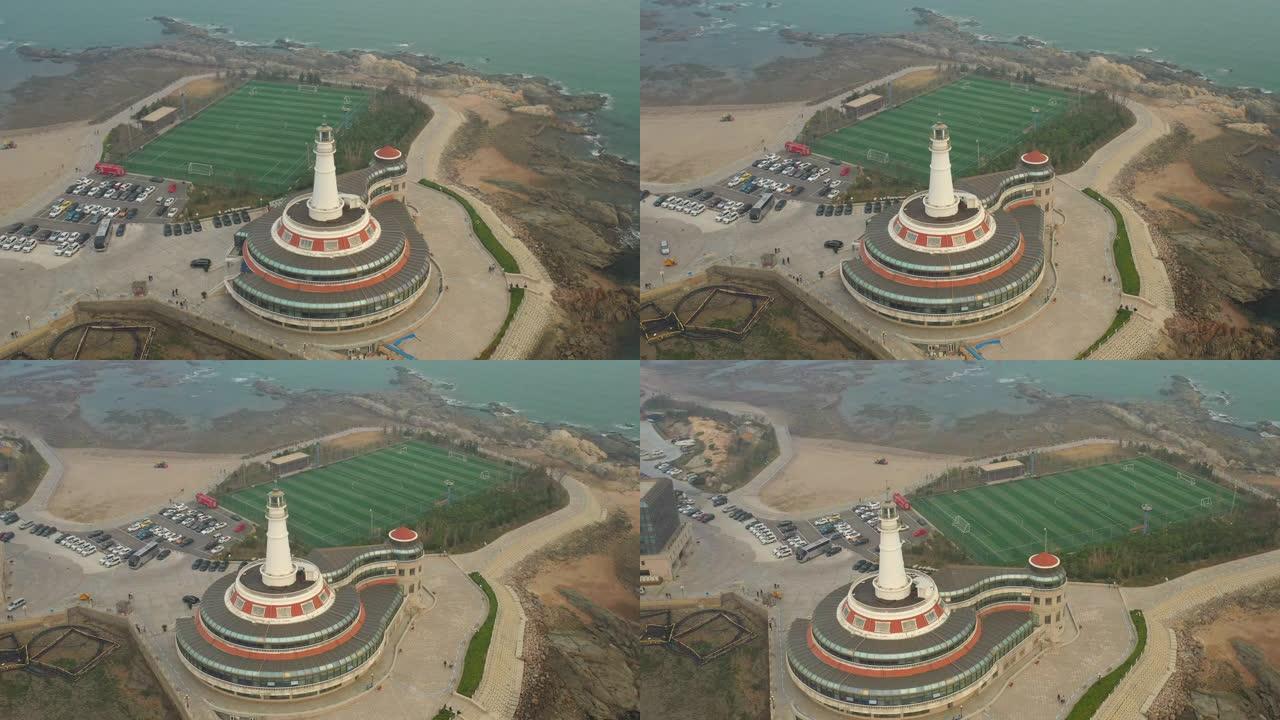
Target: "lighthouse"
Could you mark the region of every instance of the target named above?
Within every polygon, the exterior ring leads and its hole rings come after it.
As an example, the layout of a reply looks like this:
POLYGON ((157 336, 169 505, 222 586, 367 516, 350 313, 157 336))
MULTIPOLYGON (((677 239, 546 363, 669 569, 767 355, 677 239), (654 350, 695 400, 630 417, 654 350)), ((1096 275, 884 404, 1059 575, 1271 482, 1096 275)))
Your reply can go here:
POLYGON ((344 206, 338 192, 335 159, 334 129, 326 124, 318 127, 316 132, 314 169, 312 194, 307 201, 308 214, 311 219, 322 222, 335 220, 342 216, 344 206))
POLYGON ((930 147, 931 153, 929 187, 924 201, 925 211, 928 216, 934 218, 949 218, 957 213, 959 202, 954 189, 949 155, 951 144, 948 126, 938 121, 932 127, 930 147))
POLYGON ((261 572, 263 583, 269 587, 287 587, 296 581, 296 567, 290 552, 287 526, 288 512, 283 491, 276 489, 268 493, 266 514, 267 528, 266 553, 261 572))
POLYGON ((875 596, 881 600, 891 601, 904 599, 911 594, 912 583, 906 572, 899 533, 901 528, 896 505, 886 500, 880 510, 880 519, 879 570, 874 582, 875 596))

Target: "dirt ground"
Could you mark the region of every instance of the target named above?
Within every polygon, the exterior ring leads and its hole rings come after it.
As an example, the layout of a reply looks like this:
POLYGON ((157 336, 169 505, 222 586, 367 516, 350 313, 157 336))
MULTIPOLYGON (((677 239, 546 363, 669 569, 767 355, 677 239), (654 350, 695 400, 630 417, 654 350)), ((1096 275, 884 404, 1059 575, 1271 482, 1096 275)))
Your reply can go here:
POLYGON ((1249 483, 1273 488, 1280 489, 1280 476, 1263 474, 1248 474, 1241 477, 1244 481, 1249 483))
MULTIPOLYGON (((738 611, 757 635, 752 641, 705 665, 699 666, 690 658, 675 653, 663 646, 641 646, 640 685, 641 713, 642 717, 687 718, 733 718, 737 720, 766 720, 770 715, 768 668, 769 663, 767 622, 750 609, 735 601, 729 601, 722 607, 727 610, 738 611)), ((677 620, 689 613, 675 612, 672 619, 677 620)))
POLYGON ((91 448, 64 448, 57 451, 65 466, 65 474, 49 503, 49 511, 56 516, 79 522, 92 522, 152 511, 171 498, 186 497, 214 485, 241 463, 240 455, 176 453, 137 450, 114 450, 91 448), (168 469, 158 469, 152 466, 161 460, 169 463, 168 469))
MULTIPOLYGON (((178 716, 136 648, 124 632, 94 625, 85 625, 90 631, 121 643, 121 647, 106 656, 89 672, 74 681, 58 677, 40 677, 24 671, 0 672, 0 717, 34 720, 63 720, 67 718, 93 718, 97 720, 169 720, 178 716)), ((18 633, 24 641, 36 634, 37 630, 18 633)), ((46 656, 46 661, 60 658, 46 656)))
POLYGON ((804 110, 804 103, 784 103, 769 105, 743 106, 712 106, 644 107, 641 112, 641 182, 671 183, 695 179, 723 169, 732 163, 760 149, 762 145, 777 146, 779 133, 804 110), (720 117, 731 113, 735 119, 731 122, 721 122, 720 117))
MULTIPOLYGON (((792 360, 815 359, 874 359, 868 351, 832 331, 831 327, 805 306, 792 302, 774 289, 736 284, 740 289, 772 296, 773 301, 743 339, 691 339, 681 336, 666 339, 657 344, 643 342, 641 346, 641 360, 725 360, 742 359, 765 360, 781 359, 792 360)), ((676 298, 657 303, 665 315, 676 298)))
POLYGON ((1267 611, 1256 609, 1245 610, 1239 607, 1234 607, 1209 624, 1196 629, 1195 636, 1203 644, 1207 659, 1213 662, 1227 662, 1235 668, 1251 687, 1256 681, 1252 674, 1238 659, 1230 643, 1231 639, 1242 639, 1259 648, 1265 655, 1271 667, 1280 667, 1280 608, 1267 611))
POLYGON ((924 482, 926 478, 960 462, 961 457, 930 454, 835 440, 793 437, 794 457, 781 473, 766 485, 761 493, 761 499, 769 505, 782 511, 793 512, 821 509, 881 496, 887 490, 904 491, 924 482), (888 465, 877 465, 874 461, 882 457, 888 460, 888 465))
POLYGON ((571 611, 586 623, 592 622, 590 616, 576 608, 559 593, 554 591, 558 587, 568 587, 588 598, 594 603, 622 617, 634 617, 636 613, 636 598, 633 591, 623 587, 614 570, 612 557, 605 554, 595 554, 560 563, 538 574, 528 588, 549 607, 562 607, 571 611))
POLYGON ((461 163, 458 168, 458 173, 463 183, 469 186, 480 188, 487 192, 510 192, 510 186, 498 186, 494 181, 501 181, 505 183, 514 182, 524 185, 538 185, 542 180, 541 176, 528 168, 512 162, 494 147, 481 147, 472 152, 465 163, 461 163))
POLYGON ((903 76, 892 82, 895 88, 901 90, 910 90, 927 85, 938 77, 940 73, 938 69, 934 68, 920 70, 903 76))
POLYGON ((1180 210, 1164 200, 1160 195, 1172 195, 1198 206, 1214 210, 1228 210, 1234 204, 1232 200, 1208 185, 1197 176, 1190 162, 1180 161, 1168 165, 1152 173, 1145 173, 1137 179, 1134 194, 1138 199, 1156 209, 1174 211, 1186 218, 1188 222, 1195 223, 1196 219, 1193 215, 1180 210))
MULTIPOLYGON (((97 313, 86 320, 91 323, 97 323, 153 326, 157 330, 149 343, 146 360, 228 360, 263 359, 254 354, 162 316, 144 311, 97 313)), ((83 330, 80 325, 63 331, 38 338, 14 354, 10 359, 72 359, 83 330)), ((131 360, 135 358, 135 344, 130 334, 94 333, 95 341, 87 343, 80 359, 105 360, 131 360)))
POLYGON ((1044 459, 1074 462, 1096 460, 1112 456, 1118 449, 1116 444, 1108 443, 1097 443, 1069 448, 1043 454, 1044 459))
POLYGON ((335 439, 329 440, 324 443, 324 447, 341 450, 355 450, 383 442, 387 437, 383 431, 371 430, 349 434, 335 439))
POLYGON ((180 101, 180 97, 183 93, 190 99, 198 99, 218 95, 227 85, 226 81, 215 77, 194 79, 183 86, 180 91, 173 93, 165 97, 165 101, 180 101))
POLYGON ((728 448, 732 441, 731 430, 710 419, 698 417, 690 417, 691 436, 701 441, 705 447, 702 454, 703 464, 713 470, 718 470, 728 460, 728 448))

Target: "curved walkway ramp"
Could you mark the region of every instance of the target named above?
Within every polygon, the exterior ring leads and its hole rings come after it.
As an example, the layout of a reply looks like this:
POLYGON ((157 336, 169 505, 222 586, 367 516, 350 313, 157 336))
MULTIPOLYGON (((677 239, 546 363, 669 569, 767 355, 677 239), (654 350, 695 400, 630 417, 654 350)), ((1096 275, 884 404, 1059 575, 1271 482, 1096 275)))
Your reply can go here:
POLYGON ((1162 584, 1144 588, 1126 588, 1121 592, 1129 608, 1143 610, 1148 628, 1148 644, 1139 659, 1095 715, 1095 720, 1144 720, 1145 710, 1163 687, 1169 676, 1175 652, 1169 639, 1171 627, 1182 617, 1198 606, 1218 598, 1263 582, 1280 578, 1280 550, 1275 550, 1196 571, 1162 584))
POLYGON ((526 557, 564 536, 602 519, 603 509, 587 487, 574 478, 567 476, 562 481, 570 497, 568 506, 510 532, 482 549, 454 557, 459 566, 468 572, 478 571, 489 581, 498 600, 498 608, 482 680, 472 699, 490 718, 510 720, 516 712, 522 687, 524 664, 522 653, 526 618, 518 598, 506 581, 507 574, 526 557))
POLYGON ((554 285, 548 272, 528 247, 492 209, 467 188, 452 182, 441 174, 441 166, 450 141, 464 121, 464 116, 439 97, 420 93, 419 98, 432 109, 433 117, 410 149, 411 172, 447 187, 467 200, 487 225, 501 244, 515 259, 523 276, 529 278, 524 299, 493 354, 493 359, 521 359, 532 354, 544 333, 555 324, 556 311, 552 294, 554 285))
POLYGON ((1166 268, 1146 222, 1125 199, 1112 193, 1111 187, 1115 179, 1134 156, 1170 131, 1168 124, 1140 102, 1127 98, 1122 101, 1135 114, 1135 124, 1095 153, 1081 168, 1062 177, 1065 182, 1078 189, 1091 187, 1104 195, 1119 210, 1129 237, 1131 250, 1141 282, 1140 298, 1123 297, 1122 302, 1137 309, 1126 324, 1090 355, 1088 359, 1139 359, 1151 356, 1158 345, 1165 322, 1175 314, 1175 298, 1166 268))

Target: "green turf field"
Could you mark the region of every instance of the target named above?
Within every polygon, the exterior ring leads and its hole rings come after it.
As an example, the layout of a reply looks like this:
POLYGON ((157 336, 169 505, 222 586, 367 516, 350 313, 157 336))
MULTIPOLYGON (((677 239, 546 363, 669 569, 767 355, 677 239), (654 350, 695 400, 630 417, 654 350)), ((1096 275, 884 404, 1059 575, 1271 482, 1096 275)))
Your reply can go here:
POLYGON ((288 476, 277 484, 269 483, 238 491, 219 499, 222 506, 259 524, 264 522, 267 493, 278 487, 284 491, 289 510, 289 533, 313 548, 359 544, 367 541, 370 531, 370 509, 373 513, 373 527, 381 533, 403 524, 411 524, 438 501, 447 497, 446 479, 454 480, 452 498, 457 499, 508 482, 510 468, 494 461, 417 441, 401 444, 288 476))
POLYGON ((979 144, 984 158, 992 157, 1017 142, 1035 122, 1042 124, 1064 113, 1074 100, 1069 93, 1041 86, 1011 85, 1006 81, 970 76, 909 100, 901 105, 823 137, 810 145, 815 152, 853 164, 879 169, 888 174, 915 181, 927 180, 930 155, 928 148, 931 125, 940 119, 949 126, 952 140, 951 161, 954 177, 962 177, 979 173, 977 160, 979 144), (1032 107, 1039 109, 1038 121, 1033 120, 1032 107))
POLYGON ((913 505, 935 528, 964 549, 976 563, 1000 565, 1020 565, 1044 547, 1044 531, 1047 527, 1050 552, 1066 552, 1124 537, 1143 522, 1142 504, 1151 504, 1150 524, 1153 531, 1165 525, 1224 513, 1231 508, 1232 491, 1210 481, 1193 477, 1154 459, 1143 457, 1134 460, 1101 465, 950 493, 912 499, 913 505))
POLYGON ((366 90, 322 87, 314 93, 300 91, 297 84, 252 81, 164 134, 129 156, 125 164, 129 172, 233 187, 243 183, 260 192, 282 195, 310 171, 315 128, 325 121, 340 130, 368 107, 369 95, 366 90), (213 176, 191 171, 191 162, 212 165, 213 176))

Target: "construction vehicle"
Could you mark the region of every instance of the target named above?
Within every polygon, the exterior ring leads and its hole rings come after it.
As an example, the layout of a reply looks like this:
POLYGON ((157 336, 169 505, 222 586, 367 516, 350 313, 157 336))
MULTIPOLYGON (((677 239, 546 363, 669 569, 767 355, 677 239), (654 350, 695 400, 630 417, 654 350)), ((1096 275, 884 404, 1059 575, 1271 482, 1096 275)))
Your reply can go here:
POLYGON ((887 458, 882 457, 875 460, 875 464, 880 465, 887 465, 888 463, 887 458))
POLYGON ((10 140, 4 143, 3 146, 0 146, 0 149, 16 149, 17 145, 16 141, 10 140))
POLYGON ((154 464, 153 467, 157 469, 167 469, 169 464, 165 461, 161 461, 154 464))
POLYGON ((726 114, 720 117, 720 122, 733 122, 735 117, 731 114, 726 114))
POLYGON ((92 600, 92 596, 88 593, 81 593, 78 599, 82 602, 89 602, 92 600))
POLYGON ((671 258, 668 258, 663 261, 663 265, 666 267, 672 267, 678 265, 677 261, 671 258))

